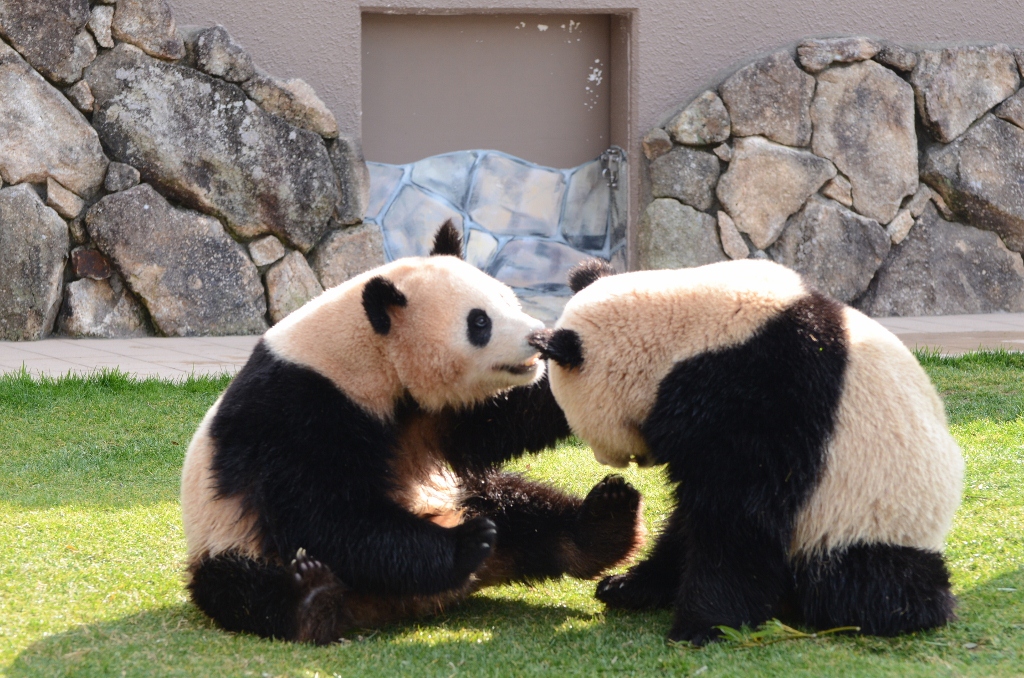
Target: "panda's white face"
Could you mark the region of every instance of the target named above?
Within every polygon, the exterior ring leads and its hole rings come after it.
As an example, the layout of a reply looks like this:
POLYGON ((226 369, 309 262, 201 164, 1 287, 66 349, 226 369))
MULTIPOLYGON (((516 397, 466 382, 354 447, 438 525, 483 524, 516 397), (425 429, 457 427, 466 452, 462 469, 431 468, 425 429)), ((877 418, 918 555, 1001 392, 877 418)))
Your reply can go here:
POLYGON ((467 263, 449 255, 416 260, 417 264, 391 276, 396 287, 407 299, 406 304, 389 309, 393 325, 385 339, 385 345, 400 381, 418 403, 429 409, 472 404, 511 387, 532 383, 543 374, 543 363, 528 342, 530 333, 543 328, 543 323, 525 314, 511 289, 467 263))

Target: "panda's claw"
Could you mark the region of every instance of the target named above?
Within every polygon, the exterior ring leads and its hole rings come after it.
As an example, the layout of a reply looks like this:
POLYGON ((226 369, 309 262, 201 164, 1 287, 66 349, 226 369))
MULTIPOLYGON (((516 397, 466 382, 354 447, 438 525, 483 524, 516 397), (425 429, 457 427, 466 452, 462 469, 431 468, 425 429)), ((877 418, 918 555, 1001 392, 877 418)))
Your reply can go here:
POLYGON ((592 488, 584 500, 581 510, 581 514, 592 520, 606 520, 635 515, 639 507, 641 499, 640 493, 619 474, 610 474, 592 488))
POLYGON ((491 553, 497 540, 497 528, 494 522, 487 518, 481 516, 470 520, 455 528, 457 532, 457 540, 455 559, 455 567, 456 575, 460 578, 466 577, 475 572, 491 553))

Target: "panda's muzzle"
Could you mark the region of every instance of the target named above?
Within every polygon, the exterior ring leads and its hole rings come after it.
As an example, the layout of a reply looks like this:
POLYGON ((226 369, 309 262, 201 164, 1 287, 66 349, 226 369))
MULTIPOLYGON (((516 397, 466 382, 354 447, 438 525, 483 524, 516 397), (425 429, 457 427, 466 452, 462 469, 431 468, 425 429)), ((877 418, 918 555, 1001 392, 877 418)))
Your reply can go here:
POLYGON ((538 360, 538 355, 535 354, 522 363, 514 364, 505 364, 496 366, 494 369, 507 372, 514 375, 524 375, 536 369, 538 360))

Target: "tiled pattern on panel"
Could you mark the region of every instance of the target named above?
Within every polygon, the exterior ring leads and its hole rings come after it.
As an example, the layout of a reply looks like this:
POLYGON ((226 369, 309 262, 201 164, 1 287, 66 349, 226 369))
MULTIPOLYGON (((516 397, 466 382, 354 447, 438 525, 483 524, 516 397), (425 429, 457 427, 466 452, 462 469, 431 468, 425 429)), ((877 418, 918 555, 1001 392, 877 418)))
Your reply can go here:
POLYGON ((450 217, 464 235, 466 260, 514 288, 528 311, 547 321, 555 320, 571 293, 565 281, 569 268, 589 257, 623 260, 626 235, 625 189, 617 181, 624 159, 621 149, 613 148, 598 158, 571 169, 552 169, 497 151, 481 150, 461 151, 435 156, 402 166, 369 162, 370 199, 365 221, 376 223, 382 228, 387 259, 427 254, 437 227, 450 217))

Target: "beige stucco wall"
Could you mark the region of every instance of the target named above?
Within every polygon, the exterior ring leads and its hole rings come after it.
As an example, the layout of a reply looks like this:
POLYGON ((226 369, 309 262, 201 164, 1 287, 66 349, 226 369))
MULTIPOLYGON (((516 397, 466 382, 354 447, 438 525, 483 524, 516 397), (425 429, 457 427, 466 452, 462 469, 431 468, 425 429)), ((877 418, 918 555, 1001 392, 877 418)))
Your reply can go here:
POLYGON ((893 40, 904 45, 952 44, 985 41, 1024 45, 1024 17, 1019 0, 708 0, 636 0, 630 4, 600 0, 563 1, 537 0, 394 0, 385 5, 353 0, 170 0, 179 24, 222 24, 250 51, 259 66, 279 77, 301 77, 311 84, 335 114, 343 134, 359 136, 361 112, 360 12, 438 13, 439 6, 452 13, 518 12, 565 12, 575 4, 579 11, 628 15, 630 69, 628 111, 627 149, 631 159, 632 210, 636 210, 641 136, 669 109, 716 82, 752 57, 804 37, 861 34, 893 40))

